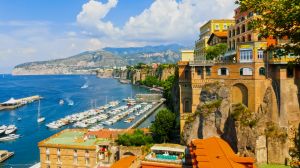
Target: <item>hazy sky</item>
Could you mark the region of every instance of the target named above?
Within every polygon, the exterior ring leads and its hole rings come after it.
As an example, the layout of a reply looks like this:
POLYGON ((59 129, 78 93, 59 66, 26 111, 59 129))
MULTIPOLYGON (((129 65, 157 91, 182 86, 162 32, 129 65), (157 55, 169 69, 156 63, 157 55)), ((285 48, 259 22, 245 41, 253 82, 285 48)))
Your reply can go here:
POLYGON ((177 43, 184 45, 193 45, 199 34, 199 26, 210 19, 233 18, 234 0, 89 0, 0 0, 0 73, 6 72, 10 72, 15 65, 29 61, 44 60, 67 57, 88 50, 94 50, 109 46, 112 47, 119 47, 138 46, 177 43))

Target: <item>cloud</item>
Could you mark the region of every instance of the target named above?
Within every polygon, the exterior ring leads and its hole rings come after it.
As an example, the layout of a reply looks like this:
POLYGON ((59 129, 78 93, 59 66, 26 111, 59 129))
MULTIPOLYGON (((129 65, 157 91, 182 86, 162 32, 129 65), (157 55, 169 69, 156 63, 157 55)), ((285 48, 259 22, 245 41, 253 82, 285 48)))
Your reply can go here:
POLYGON ((112 23, 108 21, 109 22, 106 22, 102 21, 109 11, 117 5, 118 1, 116 0, 108 0, 107 4, 102 4, 101 2, 93 0, 90 0, 90 1, 83 5, 82 10, 77 16, 77 20, 78 24, 88 28, 93 29, 97 31, 97 34, 102 33, 108 35, 113 35, 117 33, 119 33, 119 29, 114 27, 112 23))
POLYGON ((121 39, 130 42, 167 43, 191 43, 198 37, 199 31, 199 26, 210 19, 227 18, 233 18, 233 10, 235 7, 234 0, 184 0, 180 1, 172 0, 157 0, 153 2, 151 6, 138 15, 130 17, 123 27, 115 27, 110 21, 104 22, 103 20, 112 8, 117 5, 117 0, 109 0, 105 5, 95 0, 92 0, 85 4, 84 4, 81 12, 77 17, 77 21, 90 35, 94 35, 96 37, 106 37, 114 39, 121 39))

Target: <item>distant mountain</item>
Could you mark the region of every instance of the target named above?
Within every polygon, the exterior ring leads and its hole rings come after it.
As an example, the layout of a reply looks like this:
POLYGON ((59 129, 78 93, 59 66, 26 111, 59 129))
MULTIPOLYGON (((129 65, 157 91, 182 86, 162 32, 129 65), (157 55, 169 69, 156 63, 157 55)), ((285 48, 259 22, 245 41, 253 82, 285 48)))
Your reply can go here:
POLYGON ((143 53, 151 53, 164 52, 168 50, 179 53, 181 49, 185 48, 186 47, 176 44, 171 44, 167 45, 162 45, 154 46, 136 47, 120 48, 116 48, 108 47, 103 49, 103 50, 108 51, 114 54, 119 55, 129 55, 143 53))
POLYGON ((28 75, 51 74, 76 74, 91 73, 91 70, 94 69, 106 67, 123 66, 127 65, 126 60, 106 51, 91 51, 87 52, 84 52, 80 54, 66 58, 47 61, 34 62, 26 63, 18 65, 14 68, 12 73, 15 75, 28 75))
POLYGON ((12 73, 15 75, 29 75, 52 74, 80 74, 91 73, 95 69, 99 68, 112 67, 116 66, 118 67, 128 65, 134 65, 138 63, 176 63, 180 58, 180 50, 186 47, 175 44, 170 45, 150 46, 141 47, 121 48, 105 48, 100 51, 89 51, 81 53, 77 55, 66 58, 47 61, 31 62, 18 65, 14 68, 12 73))

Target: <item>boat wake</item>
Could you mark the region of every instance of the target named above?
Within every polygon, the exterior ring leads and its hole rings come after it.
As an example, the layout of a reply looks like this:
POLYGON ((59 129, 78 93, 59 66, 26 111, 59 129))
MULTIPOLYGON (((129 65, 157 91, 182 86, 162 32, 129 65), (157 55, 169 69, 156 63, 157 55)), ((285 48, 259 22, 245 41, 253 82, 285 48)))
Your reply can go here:
POLYGON ((69 106, 73 106, 74 105, 74 101, 69 98, 66 99, 66 100, 69 106))

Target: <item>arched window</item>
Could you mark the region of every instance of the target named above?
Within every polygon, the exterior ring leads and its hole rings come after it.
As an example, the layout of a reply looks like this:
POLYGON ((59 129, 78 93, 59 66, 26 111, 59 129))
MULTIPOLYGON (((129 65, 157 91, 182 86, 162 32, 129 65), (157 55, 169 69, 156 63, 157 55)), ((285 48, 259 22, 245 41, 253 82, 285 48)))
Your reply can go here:
POLYGON ((253 71, 252 68, 241 68, 240 71, 240 75, 243 76, 249 76, 253 75, 253 71))
POLYGON ((222 68, 218 69, 218 75, 221 76, 225 76, 229 75, 229 70, 226 68, 222 68))
POLYGON ((191 104, 190 100, 186 99, 184 102, 184 111, 185 113, 189 113, 192 112, 191 109, 191 104))
POLYGON ((242 28, 242 33, 244 33, 246 31, 245 26, 243 23, 242 28))
POLYGON ((263 67, 259 68, 259 75, 265 75, 265 69, 266 68, 263 67))
POLYGON ((251 34, 249 34, 247 38, 248 43, 250 41, 252 41, 251 34))
POLYGON ((243 35, 242 40, 242 42, 245 42, 245 37, 243 35))

